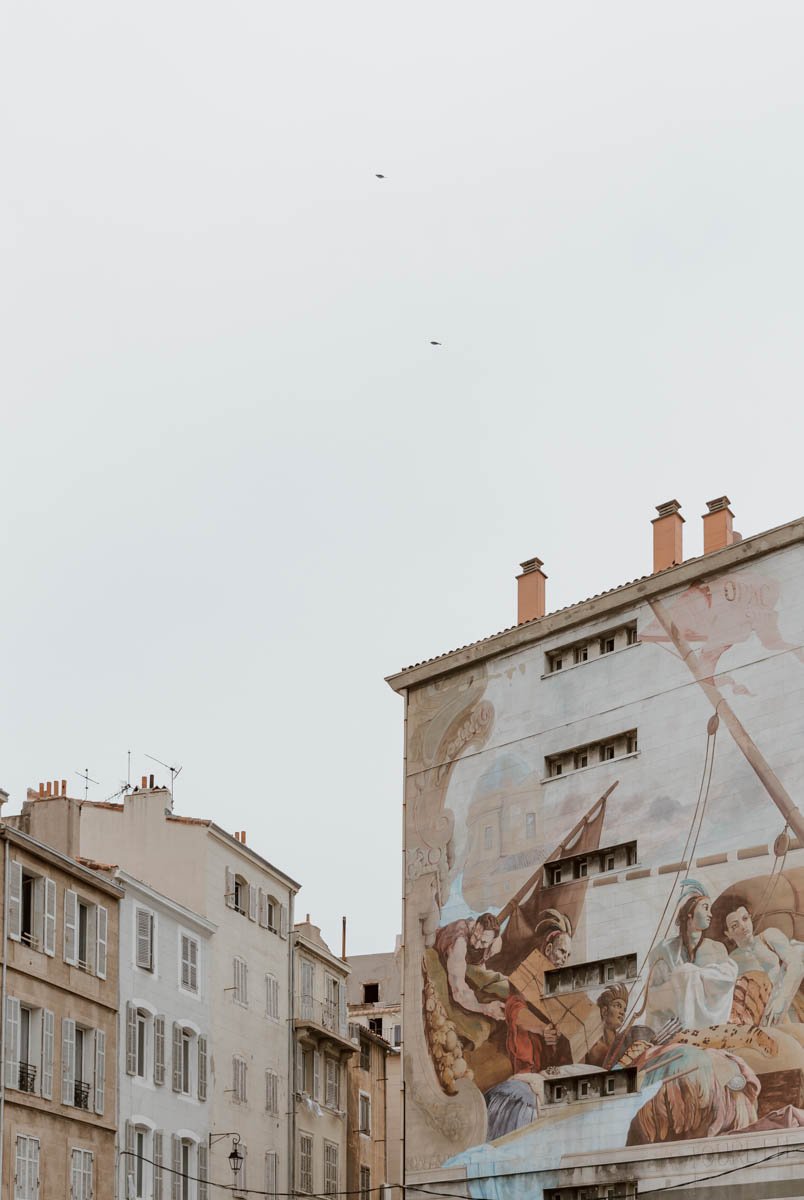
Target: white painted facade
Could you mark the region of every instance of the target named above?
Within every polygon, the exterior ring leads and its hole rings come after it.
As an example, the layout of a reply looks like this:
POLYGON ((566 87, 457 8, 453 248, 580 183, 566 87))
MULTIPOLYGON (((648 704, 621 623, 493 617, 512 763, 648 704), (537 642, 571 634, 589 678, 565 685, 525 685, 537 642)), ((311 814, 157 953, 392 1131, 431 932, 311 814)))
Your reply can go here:
POLYGON ((208 1173, 209 1133, 211 1125, 210 1064, 214 1049, 210 1003, 210 970, 214 925, 119 869, 113 877, 126 891, 120 907, 119 967, 121 1000, 119 1034, 119 1139, 118 1196, 127 1200, 165 1200, 172 1195, 172 1175, 163 1168, 187 1170, 189 1200, 203 1200, 203 1189, 196 1180, 208 1173))

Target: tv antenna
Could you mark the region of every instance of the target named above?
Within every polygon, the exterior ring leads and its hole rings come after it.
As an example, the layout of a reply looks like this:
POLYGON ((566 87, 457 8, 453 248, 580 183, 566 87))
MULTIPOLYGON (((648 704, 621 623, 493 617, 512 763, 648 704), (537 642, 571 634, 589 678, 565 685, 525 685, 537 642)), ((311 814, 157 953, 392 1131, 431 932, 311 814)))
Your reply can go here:
POLYGON ((145 757, 161 765, 170 772, 171 778, 170 786, 171 800, 171 805, 172 807, 174 796, 174 783, 175 779, 182 770, 182 765, 177 768, 166 763, 153 756, 146 754, 145 757))
POLYGON ((75 773, 84 780, 85 786, 85 801, 88 797, 88 787, 90 783, 97 785, 99 781, 96 781, 89 776, 88 767, 83 772, 77 771, 75 773))
POLYGON ((112 802, 116 800, 120 797, 131 791, 131 787, 130 783, 123 783, 121 780, 121 785, 118 791, 109 796, 105 800, 106 803, 112 802))

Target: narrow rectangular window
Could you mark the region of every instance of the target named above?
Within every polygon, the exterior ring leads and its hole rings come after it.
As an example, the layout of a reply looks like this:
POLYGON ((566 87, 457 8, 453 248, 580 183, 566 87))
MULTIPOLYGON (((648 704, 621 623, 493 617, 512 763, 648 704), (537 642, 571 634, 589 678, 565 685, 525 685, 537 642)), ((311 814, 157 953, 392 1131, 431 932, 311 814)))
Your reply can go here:
POLYGON ((104 1112, 105 1100, 105 1032, 101 1030, 95 1030, 95 1082, 94 1111, 101 1116, 104 1112))
POLYGON ((153 914, 145 909, 136 908, 136 964, 138 968, 151 972, 154 968, 153 949, 153 914))
POLYGON ((278 1115, 278 1076, 275 1071, 268 1069, 265 1074, 266 1082, 266 1094, 265 1103, 266 1111, 274 1115, 278 1115))
POLYGON ((183 1030, 181 1037, 181 1092, 186 1095, 189 1095, 191 1091, 191 1065, 192 1035, 188 1030, 183 1030))
POLYGON ((21 940, 22 928, 22 891, 23 887, 22 870, 22 865, 18 862, 11 860, 8 867, 8 938, 17 941, 21 940))
POLYGON ((208 1062, 207 1039, 205 1036, 198 1036, 198 1099, 202 1101, 206 1100, 207 1096, 207 1082, 208 1062))
POLYGON ((371 1059, 371 1045, 368 1039, 364 1037, 360 1039, 360 1069, 366 1071, 370 1071, 371 1059))
POLYGON ((64 892, 64 947, 63 956, 66 963, 73 965, 77 965, 78 927, 78 900, 77 893, 69 889, 64 892))
POLYGON ((99 978, 105 979, 107 972, 107 944, 108 922, 108 910, 103 906, 97 905, 95 911, 95 918, 96 936, 94 969, 99 978))
POLYGON ((332 1109, 338 1109, 340 1097, 340 1070, 339 1063, 333 1058, 325 1056, 325 1102, 326 1106, 332 1109))
POLYGON ((198 942, 190 936, 182 934, 181 939, 181 986, 192 992, 198 992, 198 942))
POLYGON ((626 740, 626 752, 629 754, 637 753, 638 745, 637 735, 635 731, 627 735, 626 740))
POLYGON ((574 661, 576 665, 588 661, 588 648, 587 644, 582 646, 579 646, 574 649, 574 661))
POLYGON ((602 762, 613 760, 615 756, 615 747, 613 743, 605 743, 600 746, 599 754, 601 763, 602 762))
POLYGON ((275 1151, 270 1151, 265 1153, 265 1191, 268 1196, 272 1196, 276 1195, 277 1187, 277 1155, 275 1151))
POLYGON ((44 1010, 42 1021, 41 1074, 41 1094, 44 1099, 52 1099, 53 1091, 54 1056, 55 1042, 55 1017, 52 1011, 44 1010))
POLYGON ((330 1142, 324 1142, 324 1194, 329 1195, 335 1195, 338 1190, 338 1146, 330 1142))
POLYGON ((154 1084, 161 1087, 165 1081, 165 1015, 157 1015, 154 1019, 154 1084))
POLYGON ((275 976, 270 975, 266 975, 266 1015, 273 1020, 279 1020, 279 983, 275 976))
POLYGON ((312 1193, 313 1189, 313 1140, 310 1135, 300 1134, 299 1143, 300 1177, 300 1190, 305 1193, 312 1193))
POLYGON ((38 1200, 39 1194, 39 1160, 40 1144, 38 1138, 22 1135, 18 1135, 16 1139, 14 1200, 38 1200))
POLYGON ((613 652, 615 648, 615 637, 613 636, 607 636, 601 639, 600 653, 603 655, 613 652))
POLYGON ((147 1038, 147 1014, 139 1010, 137 1015, 136 1068, 136 1075, 141 1078, 145 1078, 146 1072, 147 1038))
POLYGON ((626 634, 627 645, 633 645, 637 643, 637 629, 636 625, 627 627, 626 634))
POLYGON ((574 768, 577 770, 582 769, 588 766, 588 750, 584 748, 574 753, 574 768))
POLYGON ((56 884, 54 880, 46 878, 44 882, 44 911, 43 934, 43 947, 46 955, 55 956, 56 916, 56 884))
POLYGON ((359 1133, 368 1136, 371 1134, 371 1103, 370 1096, 361 1092, 359 1098, 359 1133))
POLYGON ((76 1059, 76 1026, 73 1020, 65 1018, 62 1021, 62 1103, 71 1106, 75 1104, 76 1059))
POLYGON ((359 1178, 360 1182, 360 1200, 371 1200, 371 1172, 370 1167, 361 1165, 359 1178))

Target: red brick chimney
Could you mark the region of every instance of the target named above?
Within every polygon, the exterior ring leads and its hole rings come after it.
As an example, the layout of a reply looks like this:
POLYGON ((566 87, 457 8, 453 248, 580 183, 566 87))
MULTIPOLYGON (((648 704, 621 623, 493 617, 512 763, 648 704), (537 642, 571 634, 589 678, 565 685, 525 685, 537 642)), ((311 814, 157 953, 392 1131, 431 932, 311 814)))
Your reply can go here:
POLYGON ((739 539, 739 535, 735 535, 733 528, 733 514, 730 509, 730 499, 725 495, 706 502, 708 511, 703 517, 704 541, 704 555, 729 546, 739 539))
POLYGON ((653 572, 655 573, 683 562, 682 539, 682 530, 684 519, 680 513, 680 503, 674 499, 655 506, 659 516, 653 520, 653 572))
POLYGON ((547 577, 541 569, 543 564, 539 558, 535 557, 520 564, 522 573, 516 577, 518 586, 518 613, 517 620, 519 624, 544 616, 546 609, 545 586, 547 577))

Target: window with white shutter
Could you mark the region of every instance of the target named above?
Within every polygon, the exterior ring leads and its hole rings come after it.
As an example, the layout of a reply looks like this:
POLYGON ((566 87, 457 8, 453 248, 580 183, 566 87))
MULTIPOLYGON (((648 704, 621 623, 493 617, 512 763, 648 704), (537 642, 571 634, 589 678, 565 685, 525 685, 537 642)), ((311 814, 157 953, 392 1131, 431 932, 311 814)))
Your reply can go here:
POLYGON ((17 1135, 16 1142, 14 1188, 14 1200, 39 1200, 39 1165, 40 1143, 38 1138, 21 1135, 17 1135))
POLYGON ((94 1170, 93 1155, 91 1151, 73 1148, 71 1154, 71 1200, 93 1200, 94 1170))
POLYGON ((96 909, 96 938, 95 971, 99 978, 105 979, 107 972, 107 949, 108 915, 107 908, 99 905, 96 909))
POLYGON ((269 974, 266 977, 266 1014, 271 1020, 279 1020, 279 983, 277 978, 269 974))
POLYGON ((320 1072, 321 1055, 319 1051, 313 1051, 313 1069, 312 1096, 313 1100, 318 1101, 321 1093, 320 1072))
POLYGON ((251 921, 256 921, 257 917, 257 889, 255 885, 249 883, 248 888, 248 916, 251 921))
POLYGON ((166 1056, 165 1051, 165 1016, 160 1014, 154 1018, 154 1084, 161 1087, 165 1081, 166 1056))
POLYGON ((236 1103, 247 1103, 247 1098, 246 1078, 247 1072, 247 1065, 244 1059, 239 1056, 233 1056, 233 1098, 236 1103))
POLYGON ((62 1018, 62 1104, 75 1105, 75 1049, 76 1037, 75 1020, 62 1018))
POLYGON ((153 1200, 166 1200, 164 1193, 164 1135, 162 1131, 154 1131, 152 1144, 153 1152, 153 1200))
POLYGON ((325 1103, 327 1107, 334 1109, 339 1109, 340 1089, 340 1074, 339 1063, 334 1059, 325 1055, 325 1103))
POLYGON ((225 869, 225 902, 228 907, 235 908, 235 876, 233 871, 227 866, 225 869))
POLYGON ((208 1060, 207 1047, 207 1038, 204 1036, 198 1036, 198 1099, 202 1101, 206 1100, 207 1096, 207 1064, 208 1060))
POLYGON ((324 1194, 329 1195, 333 1195, 337 1193, 338 1189, 338 1148, 337 1144, 331 1142, 325 1141, 324 1146, 324 1194))
POLYGON ((209 1200, 208 1175, 208 1148, 204 1143, 199 1143, 198 1148, 198 1174, 199 1178, 198 1187, 198 1200, 209 1200))
POLYGON ((371 1101, 370 1097, 367 1093, 359 1092, 359 1125, 358 1132, 363 1135, 370 1136, 371 1132, 371 1101))
POLYGON ((172 1060, 172 1091, 180 1093, 183 1089, 183 1047, 182 1028, 179 1023, 173 1022, 173 1036, 172 1047, 173 1051, 172 1060))
POLYGON ((198 963, 199 945, 196 939, 182 933, 181 938, 181 986, 187 990, 196 993, 198 989, 198 963))
POLYGON ((127 1001, 126 1008, 126 1072, 130 1075, 136 1075, 138 1062, 137 1048, 138 1038, 138 1017, 136 1005, 127 1001))
POLYGON ((346 989, 345 983, 341 981, 338 988, 339 1002, 339 1030, 342 1037, 348 1037, 348 1015, 346 989))
POLYGON ((258 890, 258 920, 261 927, 266 928, 268 927, 267 913, 267 898, 261 887, 258 890))
POLYGON ((269 1069, 265 1071, 266 1087, 266 1096, 265 1103, 266 1111, 277 1116, 279 1111, 278 1102, 278 1074, 274 1071, 269 1069))
POLYGON ((17 997, 6 996, 4 1045, 5 1057, 5 1088, 19 1088, 19 1049, 20 1027, 20 1003, 17 997))
POLYGON ((54 1052, 55 1030, 55 1021, 54 1012, 44 1009, 42 1017, 41 1075, 41 1094, 43 1099, 52 1099, 53 1088, 54 1052))
POLYGON ((76 965, 78 961, 78 897, 76 892, 66 889, 64 895, 64 948, 63 953, 64 961, 72 965, 76 965))
POLYGON ((313 1137, 307 1134, 299 1133, 299 1182, 300 1190, 304 1193, 312 1193, 313 1189, 313 1137))
POLYGON ((172 1200, 183 1200, 182 1195, 182 1143, 180 1138, 174 1134, 172 1137, 172 1188, 171 1190, 172 1200))
POLYGON ((282 938, 287 938, 288 932, 288 906, 283 903, 280 907, 280 918, 279 933, 282 938))
POLYGON ((105 1032, 101 1030, 95 1030, 95 1086, 94 1109, 97 1114, 102 1115, 104 1111, 105 1097, 105 1032))
POLYGON ((277 1155, 275 1151, 270 1151, 265 1153, 265 1180, 264 1185, 267 1196, 275 1196, 277 1189, 277 1155))
POLYGON ((233 981, 234 989, 234 998, 236 1002, 244 1006, 248 1006, 247 969, 247 964, 245 960, 239 957, 235 957, 233 961, 233 969, 234 977, 233 981))
POLYGON ((8 938, 17 941, 21 940, 22 913, 22 865, 18 862, 11 860, 8 865, 8 938))
POLYGON ((56 926, 56 882, 47 877, 44 881, 43 947, 46 956, 55 956, 56 926))
POLYGON ((152 972, 154 968, 154 920, 153 913, 145 909, 137 907, 135 911, 136 966, 140 969, 152 972))

